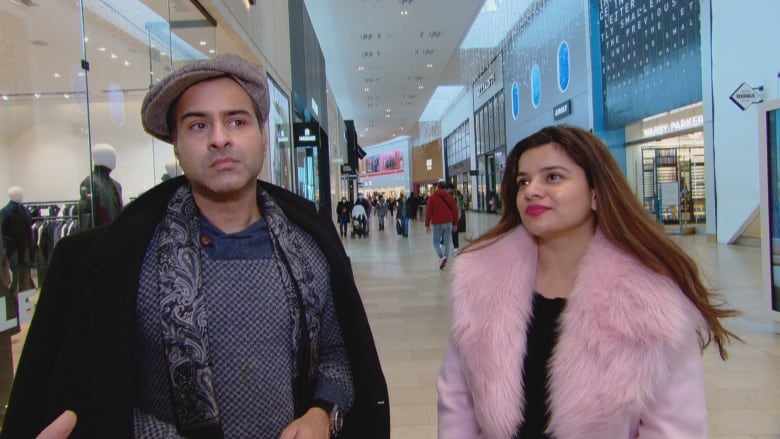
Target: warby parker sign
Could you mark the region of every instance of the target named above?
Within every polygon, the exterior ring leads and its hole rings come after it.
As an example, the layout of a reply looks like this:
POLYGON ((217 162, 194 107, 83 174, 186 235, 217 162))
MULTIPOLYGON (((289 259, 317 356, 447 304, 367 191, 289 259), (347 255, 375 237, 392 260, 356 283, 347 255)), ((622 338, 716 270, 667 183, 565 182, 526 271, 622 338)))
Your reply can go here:
POLYGON ((33 289, 24 291, 19 292, 17 296, 17 318, 7 319, 7 315, 6 300, 0 299, 0 332, 8 331, 8 330, 16 328, 22 324, 31 321, 35 306, 30 299, 37 292, 33 289))

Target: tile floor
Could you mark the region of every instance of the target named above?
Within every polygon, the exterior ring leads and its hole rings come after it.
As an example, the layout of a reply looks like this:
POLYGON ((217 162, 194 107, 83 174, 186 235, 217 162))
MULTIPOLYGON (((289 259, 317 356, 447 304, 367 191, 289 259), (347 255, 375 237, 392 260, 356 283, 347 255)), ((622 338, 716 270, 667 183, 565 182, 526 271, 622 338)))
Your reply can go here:
MULTIPOLYGON (((390 391, 392 434, 393 439, 436 439, 436 402, 435 379, 447 340, 448 322, 448 283, 451 266, 441 272, 422 221, 410 221, 410 237, 406 239, 397 236, 389 219, 385 231, 379 232, 374 216, 370 236, 364 239, 345 239, 345 243, 373 330, 390 391)), ((707 386, 711 439, 780 439, 780 335, 773 332, 765 295, 761 289, 760 252, 758 248, 710 243, 701 235, 674 237, 701 265, 707 278, 742 315, 726 323, 745 340, 731 345, 729 361, 722 362, 714 350, 705 351, 705 378, 707 386)), ((496 223, 498 216, 468 212, 468 235, 477 234, 496 223)), ((15 361, 22 346, 25 331, 14 337, 15 361)))
MULTIPOLYGON (((447 340, 448 322, 448 283, 451 267, 441 271, 422 221, 410 221, 410 237, 406 239, 396 236, 390 220, 384 233, 379 231, 374 216, 369 239, 346 239, 345 243, 370 320, 390 390, 392 437, 399 439, 436 439, 436 402, 435 379, 447 340)), ((705 352, 705 374, 708 396, 710 434, 712 439, 780 439, 780 335, 773 332, 766 299, 761 289, 760 252, 759 248, 709 243, 704 235, 687 235, 675 238, 701 265, 709 282, 719 290, 731 306, 743 312, 742 316, 727 322, 728 327, 740 335, 746 343, 737 342, 731 346, 729 360, 723 363, 711 348, 705 352)), ((469 234, 484 231, 498 220, 498 216, 469 212, 467 217, 469 234)))

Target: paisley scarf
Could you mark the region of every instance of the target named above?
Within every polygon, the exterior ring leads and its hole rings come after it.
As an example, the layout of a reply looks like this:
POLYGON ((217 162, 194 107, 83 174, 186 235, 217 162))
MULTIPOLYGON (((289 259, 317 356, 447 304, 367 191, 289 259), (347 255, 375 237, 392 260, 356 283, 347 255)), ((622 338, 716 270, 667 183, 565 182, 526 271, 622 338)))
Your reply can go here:
MULTIPOLYGON (((200 235, 200 217, 189 186, 183 186, 172 197, 158 229, 159 243, 156 251, 163 339, 178 433, 188 437, 223 437, 219 409, 213 385, 213 370, 209 355, 208 318, 206 299, 202 293, 202 274, 200 235)), ((303 400, 307 386, 316 377, 320 328, 319 314, 320 300, 314 287, 314 277, 310 258, 311 250, 303 242, 302 231, 291 223, 270 197, 258 186, 257 202, 268 224, 274 249, 274 258, 280 271, 289 310, 292 330, 290 342, 295 353, 292 375, 297 406, 303 400)), ((296 407, 296 416, 300 415, 301 407, 296 407)))

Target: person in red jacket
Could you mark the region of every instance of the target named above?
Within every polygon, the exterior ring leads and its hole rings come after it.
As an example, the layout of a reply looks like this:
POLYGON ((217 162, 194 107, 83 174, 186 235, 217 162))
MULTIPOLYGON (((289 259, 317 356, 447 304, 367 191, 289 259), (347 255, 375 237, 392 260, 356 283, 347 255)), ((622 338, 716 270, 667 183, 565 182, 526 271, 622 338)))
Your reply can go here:
POLYGON ((437 189, 429 198, 427 204, 425 218, 426 233, 430 233, 431 225, 433 223, 433 237, 432 241, 434 249, 439 259, 439 269, 445 269, 450 251, 453 226, 457 227, 459 215, 457 203, 450 194, 446 191, 446 183, 444 179, 439 179, 437 185, 437 189))

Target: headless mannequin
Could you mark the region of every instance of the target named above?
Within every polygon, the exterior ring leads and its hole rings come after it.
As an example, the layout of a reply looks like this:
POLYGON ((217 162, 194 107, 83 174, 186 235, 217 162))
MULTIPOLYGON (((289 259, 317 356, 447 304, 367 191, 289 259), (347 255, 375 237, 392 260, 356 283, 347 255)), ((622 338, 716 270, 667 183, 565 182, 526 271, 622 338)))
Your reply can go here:
POLYGON ((32 261, 34 253, 34 246, 31 216, 28 210, 22 203, 24 196, 23 190, 19 187, 14 186, 8 190, 9 202, 0 212, 4 253, 7 257, 11 274, 10 288, 1 288, 7 285, 4 280, 0 286, 0 292, 4 293, 6 300, 7 319, 14 318, 17 314, 17 308, 15 296, 19 291, 24 291, 35 287, 32 281, 31 273, 32 261))
POLYGON ((109 224, 113 221, 122 209, 122 189, 120 184, 109 176, 111 172, 116 166, 116 151, 110 144, 101 143, 93 146, 92 153, 94 166, 91 178, 87 176, 82 182, 80 188, 81 199, 79 205, 79 218, 80 230, 86 230, 93 227, 109 224))

